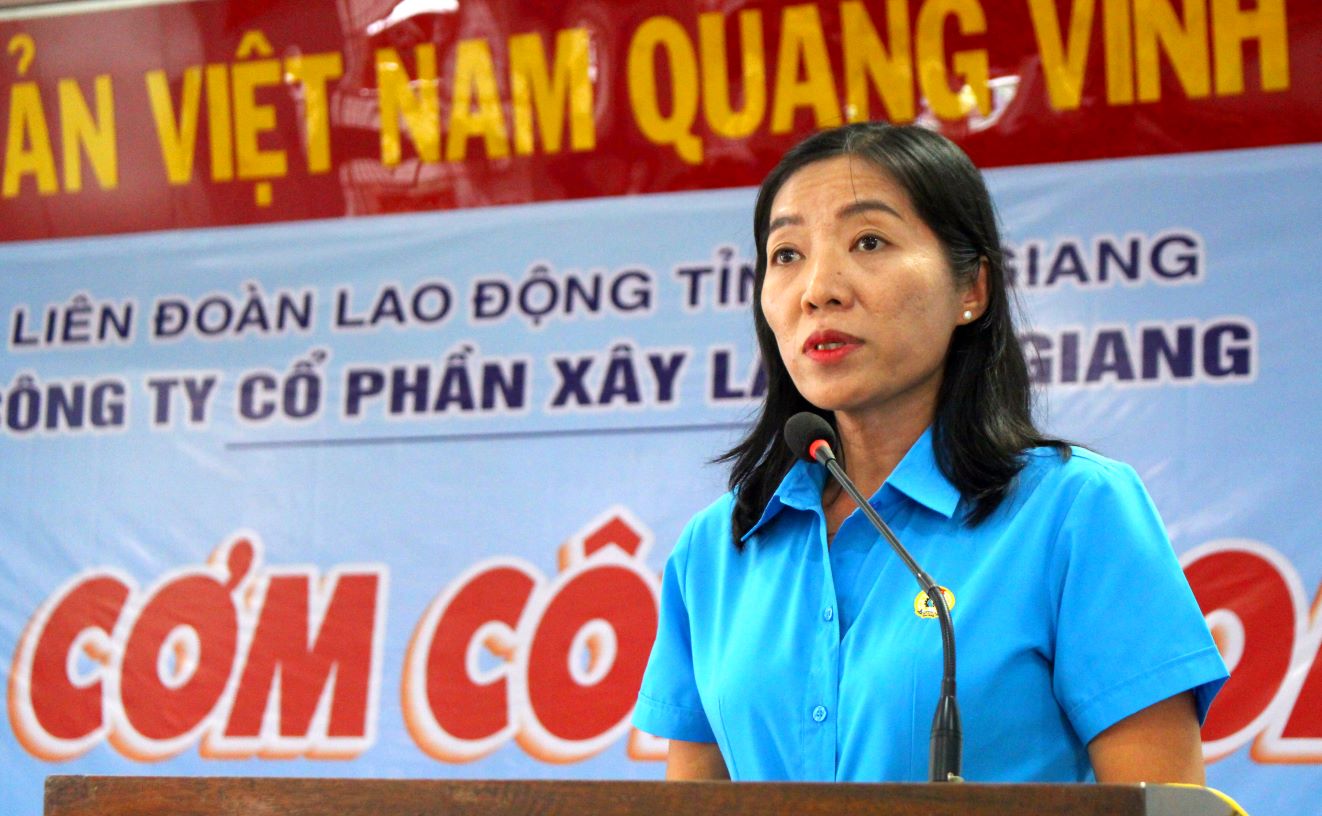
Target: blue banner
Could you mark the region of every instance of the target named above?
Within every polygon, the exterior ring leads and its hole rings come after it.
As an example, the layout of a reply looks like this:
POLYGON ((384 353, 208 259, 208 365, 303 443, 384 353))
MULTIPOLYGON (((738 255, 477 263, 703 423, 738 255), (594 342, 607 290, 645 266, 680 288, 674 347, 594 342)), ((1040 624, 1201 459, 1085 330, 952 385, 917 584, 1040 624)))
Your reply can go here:
MULTIPOLYGON (((725 472, 706 462, 738 440, 763 389, 750 326, 752 189, 734 190, 0 245, 6 350, 0 361, 0 674, 9 695, 0 735, 1 794, 17 814, 40 812, 41 780, 50 773, 436 777, 658 778, 666 745, 627 725, 655 623, 660 567, 686 519, 724 490, 725 472)), ((998 169, 987 174, 1002 217, 1024 319, 1022 330, 1047 429, 1135 465, 1156 501, 1233 674, 1204 729, 1210 781, 1254 812, 1306 812, 1322 798, 1322 621, 1314 614, 1322 563, 1307 505, 1322 477, 1311 435, 1322 415, 1315 349, 1322 296, 1313 268, 1322 240, 1307 219, 1322 184, 1322 147, 1303 146, 998 169)))

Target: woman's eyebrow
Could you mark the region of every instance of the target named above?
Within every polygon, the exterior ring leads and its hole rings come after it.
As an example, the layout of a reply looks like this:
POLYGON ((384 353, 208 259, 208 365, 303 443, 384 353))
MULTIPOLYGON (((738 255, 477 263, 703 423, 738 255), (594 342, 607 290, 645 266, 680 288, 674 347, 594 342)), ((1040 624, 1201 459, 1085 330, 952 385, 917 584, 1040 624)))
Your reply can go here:
POLYGON ((796 225, 801 225, 805 222, 801 216, 795 215, 787 215, 775 218, 768 225, 767 235, 769 236, 778 229, 785 226, 796 225))
MULTIPOLYGON (((904 217, 894 208, 882 201, 874 199, 866 199, 855 201, 837 211, 836 217, 841 220, 868 212, 878 211, 888 213, 903 221, 904 217)), ((769 236, 780 228, 792 225, 802 225, 804 221, 803 217, 798 215, 785 215, 773 219, 768 226, 767 235, 769 236)))
POLYGON ((877 211, 888 213, 902 221, 904 217, 895 209, 882 201, 873 199, 854 200, 854 202, 841 208, 837 213, 837 218, 841 220, 868 212, 877 211))

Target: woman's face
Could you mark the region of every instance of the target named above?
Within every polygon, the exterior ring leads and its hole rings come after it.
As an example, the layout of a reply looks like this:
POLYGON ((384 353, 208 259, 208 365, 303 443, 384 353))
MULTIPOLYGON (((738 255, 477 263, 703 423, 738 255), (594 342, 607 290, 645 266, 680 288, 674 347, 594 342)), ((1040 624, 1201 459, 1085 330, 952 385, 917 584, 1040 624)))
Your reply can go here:
POLYGON ((976 320, 985 304, 985 273, 971 287, 956 283, 935 233, 916 214, 904 189, 865 159, 842 156, 811 163, 791 175, 772 202, 766 250, 768 260, 760 303, 792 380, 807 400, 819 408, 861 416, 898 410, 926 412, 928 422, 934 414, 946 354, 953 332, 969 309, 976 320))

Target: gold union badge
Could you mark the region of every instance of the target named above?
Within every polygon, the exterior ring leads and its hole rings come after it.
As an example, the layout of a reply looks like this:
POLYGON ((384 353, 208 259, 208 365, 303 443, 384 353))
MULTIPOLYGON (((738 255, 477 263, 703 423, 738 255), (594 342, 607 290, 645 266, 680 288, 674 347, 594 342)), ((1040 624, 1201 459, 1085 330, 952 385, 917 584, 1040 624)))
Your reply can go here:
MULTIPOLYGON (((920 590, 914 599, 913 606, 915 614, 922 618, 934 619, 938 617, 936 607, 925 591, 920 590)), ((956 601, 953 592, 948 588, 941 586, 939 588, 943 595, 948 609, 953 611, 956 601)))

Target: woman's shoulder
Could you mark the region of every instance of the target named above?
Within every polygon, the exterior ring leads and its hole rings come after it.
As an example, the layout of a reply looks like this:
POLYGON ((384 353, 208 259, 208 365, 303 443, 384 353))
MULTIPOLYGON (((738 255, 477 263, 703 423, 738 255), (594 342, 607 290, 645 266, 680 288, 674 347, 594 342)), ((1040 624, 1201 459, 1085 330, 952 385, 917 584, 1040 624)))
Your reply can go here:
POLYGON ((1169 551, 1170 547, 1155 504, 1135 469, 1126 463, 1074 445, 1067 455, 1052 448, 1037 448, 1030 451, 1017 483, 1011 515, 1039 527, 1058 558, 1070 560, 1083 556, 1090 557, 1119 558, 1122 550, 1127 553, 1169 551))
POLYGON ((717 543, 729 546, 731 541, 732 515, 734 507, 734 492, 726 492, 693 515, 688 522, 678 544, 693 549, 708 549, 717 543))
POLYGON ((1024 452, 1024 467, 1019 479, 1020 485, 1034 491, 1045 489, 1067 496, 1073 496, 1084 490, 1119 491, 1142 490, 1142 483, 1134 468, 1125 463, 1080 446, 1070 445, 1066 450, 1045 446, 1031 448, 1024 452))
POLYGON ((694 513, 689 522, 689 526, 708 526, 717 523, 724 519, 728 527, 728 521, 734 506, 734 491, 727 491, 719 496, 703 508, 694 513))

